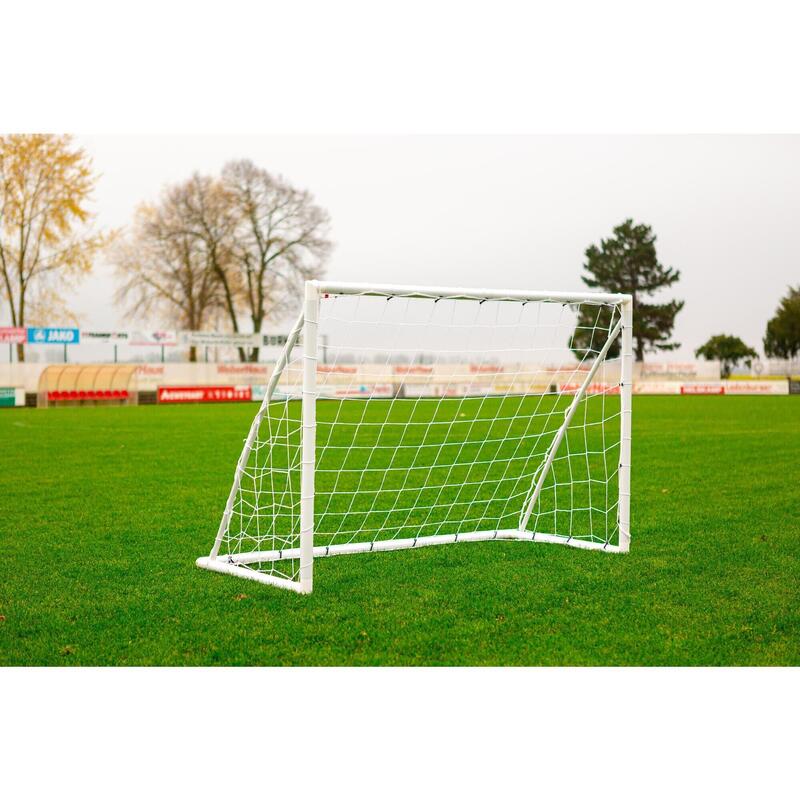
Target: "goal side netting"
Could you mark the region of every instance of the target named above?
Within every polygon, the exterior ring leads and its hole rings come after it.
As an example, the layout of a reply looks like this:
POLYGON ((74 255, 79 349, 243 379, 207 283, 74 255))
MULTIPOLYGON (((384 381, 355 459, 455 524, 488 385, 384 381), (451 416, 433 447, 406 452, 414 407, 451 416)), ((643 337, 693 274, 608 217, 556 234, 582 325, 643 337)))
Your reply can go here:
POLYGON ((310 592, 315 557, 496 539, 548 542, 623 553, 629 546, 630 433, 632 356, 630 297, 615 295, 337 285, 308 282, 304 307, 276 364, 239 458, 230 494, 211 553, 197 562, 200 567, 310 592))

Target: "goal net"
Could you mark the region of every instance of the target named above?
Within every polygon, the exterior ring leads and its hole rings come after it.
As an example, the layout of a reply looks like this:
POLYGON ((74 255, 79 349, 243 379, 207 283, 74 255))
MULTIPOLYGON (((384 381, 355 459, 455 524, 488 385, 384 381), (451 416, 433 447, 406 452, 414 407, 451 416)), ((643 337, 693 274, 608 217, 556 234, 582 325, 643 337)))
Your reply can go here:
POLYGON ((238 461, 230 494, 211 553, 197 562, 199 567, 310 592, 315 557, 496 539, 548 542, 615 552, 628 551, 632 348, 630 299, 628 295, 502 291, 308 283, 304 307, 276 364, 238 461))

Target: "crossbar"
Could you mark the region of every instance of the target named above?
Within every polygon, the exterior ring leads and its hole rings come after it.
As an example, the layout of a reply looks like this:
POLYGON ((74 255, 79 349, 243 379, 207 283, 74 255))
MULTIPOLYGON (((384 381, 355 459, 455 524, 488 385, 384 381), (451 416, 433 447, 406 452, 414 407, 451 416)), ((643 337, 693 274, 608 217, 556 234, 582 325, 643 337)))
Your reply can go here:
POLYGON ((510 289, 501 290, 459 287, 435 287, 411 285, 379 284, 366 284, 343 282, 335 283, 312 281, 320 294, 398 296, 428 298, 442 298, 483 300, 484 299, 527 302, 544 301, 567 303, 619 304, 630 300, 630 295, 618 293, 571 292, 538 291, 534 292, 510 289))

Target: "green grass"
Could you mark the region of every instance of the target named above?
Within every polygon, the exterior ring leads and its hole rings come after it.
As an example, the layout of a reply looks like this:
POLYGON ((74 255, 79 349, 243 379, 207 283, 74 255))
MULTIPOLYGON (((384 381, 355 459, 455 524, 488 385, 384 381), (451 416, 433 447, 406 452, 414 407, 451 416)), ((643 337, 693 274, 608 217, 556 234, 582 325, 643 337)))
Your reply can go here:
MULTIPOLYGON (((326 400, 317 404, 314 542, 319 546, 499 530, 516 530, 536 477, 572 398, 549 395, 447 399, 405 399, 362 401, 326 400)), ((617 545, 617 466, 619 462, 620 405, 618 396, 592 395, 581 402, 547 475, 528 530, 617 545)), ((272 403, 245 469, 231 520, 231 540, 224 543, 221 553, 299 549, 302 447, 299 402, 272 403)), ((300 562, 294 560, 272 565, 273 574, 296 578, 300 562)))
POLYGON ((800 664, 800 466, 800 402, 791 397, 636 397, 634 407, 632 550, 626 557, 518 542, 486 542, 315 561, 315 592, 307 597, 195 569, 193 559, 209 550, 254 405, 6 411, 0 415, 0 664, 800 664))

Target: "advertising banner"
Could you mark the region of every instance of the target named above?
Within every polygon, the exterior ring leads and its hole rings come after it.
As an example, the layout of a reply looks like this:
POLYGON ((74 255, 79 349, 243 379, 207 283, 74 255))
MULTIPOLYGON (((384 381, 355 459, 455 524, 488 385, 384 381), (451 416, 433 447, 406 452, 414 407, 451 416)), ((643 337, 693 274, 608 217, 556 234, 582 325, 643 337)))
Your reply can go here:
POLYGON ((91 341, 106 342, 113 344, 119 344, 128 343, 130 336, 129 332, 124 331, 83 331, 82 329, 81 334, 82 339, 91 341))
POLYGON ((321 397, 334 398, 357 398, 361 399, 376 398, 391 398, 395 396, 395 388, 393 384, 387 383, 383 384, 365 384, 346 386, 318 386, 318 394, 321 397))
POLYGON ((20 405, 24 405, 24 390, 22 390, 17 387, 0 387, 0 407, 12 407, 20 405))
POLYGON ((26 329, 21 327, 0 327, 0 343, 25 343, 27 340, 26 329))
POLYGON ((504 367, 500 365, 486 364, 469 364, 469 373, 489 374, 504 373, 504 367))
POLYGON ((251 386, 181 386, 169 387, 159 386, 158 391, 158 403, 203 403, 236 402, 251 401, 251 386))
POLYGON ((725 393, 729 395, 785 395, 789 393, 788 381, 784 379, 778 380, 764 380, 760 381, 752 380, 730 380, 725 383, 725 393))
POLYGON ((80 340, 80 331, 76 328, 30 327, 27 330, 27 342, 30 344, 79 344, 80 340))
POLYGON ((237 382, 242 382, 263 381, 271 372, 271 366, 264 364, 252 363, 225 364, 221 363, 215 366, 217 376, 227 377, 228 381, 237 380, 237 382))
POLYGON ((235 333, 202 332, 190 331, 183 331, 178 334, 179 344, 187 346, 230 347, 244 347, 248 348, 260 346, 261 340, 260 335, 235 333))
POLYGON ((659 363, 647 362, 634 364, 634 378, 643 380, 684 381, 718 381, 720 377, 720 368, 718 362, 702 362, 674 363, 659 363))
POLYGON ((177 332, 173 331, 162 331, 148 332, 134 331, 129 334, 128 344, 135 346, 174 346, 178 344, 177 332))
MULTIPOLYGON (((601 382, 593 382, 586 388, 586 394, 592 395, 599 394, 619 394, 620 388, 618 384, 612 384, 601 382)), ((581 383, 573 382, 559 384, 559 392, 563 394, 574 394, 578 392, 582 385, 581 383)))
POLYGON ((686 383, 681 385, 681 395, 721 395, 725 394, 725 386, 721 383, 686 383))
POLYGON ((282 347, 288 342, 288 334, 260 334, 261 340, 261 345, 265 347, 282 347))
POLYGON ((642 381, 633 383, 633 393, 643 395, 680 395, 682 385, 680 381, 642 381))

